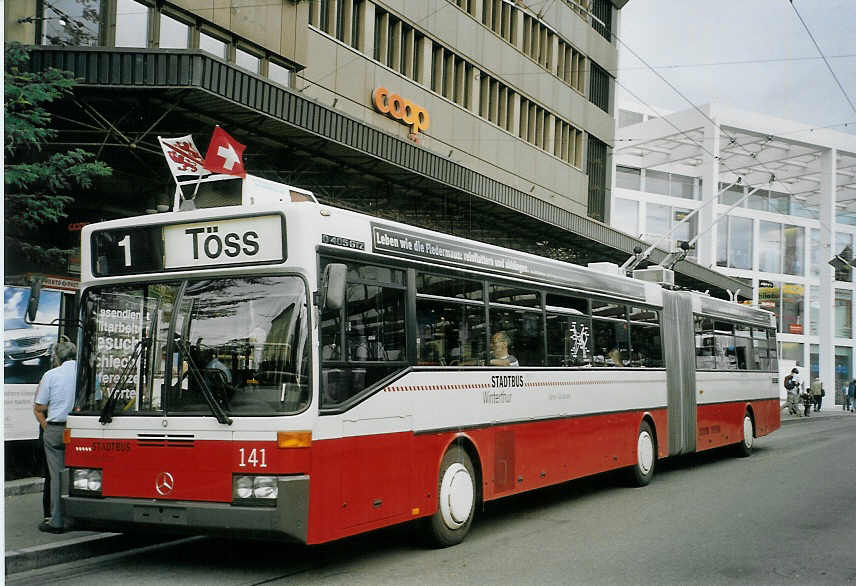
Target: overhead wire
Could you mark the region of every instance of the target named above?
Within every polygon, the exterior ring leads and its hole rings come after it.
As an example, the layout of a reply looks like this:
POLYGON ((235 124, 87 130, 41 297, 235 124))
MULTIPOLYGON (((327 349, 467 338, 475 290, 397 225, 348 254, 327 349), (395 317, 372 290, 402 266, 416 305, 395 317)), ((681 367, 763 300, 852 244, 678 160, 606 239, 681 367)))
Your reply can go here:
POLYGON ((830 73, 847 101, 854 113, 856 113, 856 107, 845 89, 838 78, 811 31, 799 12, 794 3, 793 0, 788 0, 791 6, 797 16, 821 57, 822 57, 830 73))

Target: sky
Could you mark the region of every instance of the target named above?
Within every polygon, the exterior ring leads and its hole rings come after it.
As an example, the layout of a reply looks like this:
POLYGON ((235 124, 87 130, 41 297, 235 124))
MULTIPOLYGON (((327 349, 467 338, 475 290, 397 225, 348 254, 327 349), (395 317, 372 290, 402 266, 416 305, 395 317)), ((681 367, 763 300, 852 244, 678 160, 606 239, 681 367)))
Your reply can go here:
MULTIPOLYGON (((738 109, 806 123, 807 127, 829 127, 833 130, 856 134, 856 112, 828 69, 789 0, 630 0, 621 12, 618 83, 619 107, 622 95, 658 110, 682 110, 712 102, 738 109), (678 94, 634 56, 634 52, 670 82, 686 99, 678 94), (637 96, 638 100, 624 91, 621 85, 637 96)), ((856 106, 856 0, 793 0, 793 4, 828 60, 851 102, 856 106)))

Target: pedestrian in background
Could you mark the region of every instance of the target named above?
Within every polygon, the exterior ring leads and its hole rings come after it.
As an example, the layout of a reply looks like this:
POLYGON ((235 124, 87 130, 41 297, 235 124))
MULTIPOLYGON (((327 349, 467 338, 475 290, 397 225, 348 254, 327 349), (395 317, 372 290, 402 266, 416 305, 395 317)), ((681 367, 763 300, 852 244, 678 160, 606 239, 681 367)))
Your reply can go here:
POLYGON ((842 390, 842 398, 843 396, 842 409, 849 412, 851 404, 851 398, 849 394, 848 385, 845 385, 842 390))
POLYGON ((847 387, 847 397, 850 401, 850 412, 852 413, 856 412, 856 378, 854 378, 847 387))
POLYGON ((823 389, 821 380, 818 378, 812 381, 810 389, 811 389, 811 399, 813 403, 815 411, 819 412, 821 408, 822 397, 825 393, 823 389))
POLYGON ((799 374, 799 370, 796 368, 792 368, 791 372, 784 378, 784 383, 787 393, 787 405, 790 414, 798 416, 800 415, 799 406, 800 401, 801 381, 799 374))
POLYGON ((74 404, 76 373, 76 346, 65 338, 54 346, 53 357, 59 365, 44 374, 39 384, 34 406, 34 413, 44 433, 45 452, 50 478, 51 510, 51 518, 39 524, 38 530, 51 533, 61 533, 65 531, 60 495, 61 484, 60 476, 64 466, 64 455, 65 447, 63 441, 66 419, 74 404))

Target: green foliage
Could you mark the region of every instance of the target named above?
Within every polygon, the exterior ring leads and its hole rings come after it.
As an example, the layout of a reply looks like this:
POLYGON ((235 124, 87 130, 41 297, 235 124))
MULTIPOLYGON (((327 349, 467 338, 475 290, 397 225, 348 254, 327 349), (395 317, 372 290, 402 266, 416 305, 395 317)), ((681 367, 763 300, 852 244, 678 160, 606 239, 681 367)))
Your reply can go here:
POLYGON ((32 74, 25 69, 29 56, 27 50, 16 42, 5 46, 4 115, 5 162, 4 185, 5 214, 4 218, 6 258, 38 265, 61 263, 66 251, 39 241, 38 229, 56 223, 67 216, 67 207, 75 200, 73 193, 91 187, 95 178, 109 176, 112 171, 105 163, 95 160, 94 154, 80 148, 46 155, 40 151, 57 133, 50 126, 52 119, 45 106, 71 93, 74 82, 69 73, 52 68, 32 74))

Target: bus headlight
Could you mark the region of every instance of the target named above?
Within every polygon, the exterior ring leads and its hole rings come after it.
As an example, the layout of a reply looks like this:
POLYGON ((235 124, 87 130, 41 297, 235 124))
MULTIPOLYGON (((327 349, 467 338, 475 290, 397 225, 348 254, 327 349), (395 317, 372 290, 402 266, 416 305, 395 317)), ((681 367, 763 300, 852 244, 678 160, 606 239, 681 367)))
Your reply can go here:
POLYGON ((233 497, 234 501, 239 501, 243 504, 260 504, 274 507, 278 494, 277 476, 237 475, 233 477, 233 497))
POLYGON ((71 470, 71 488, 74 493, 87 496, 100 496, 102 488, 102 471, 98 469, 77 468, 71 470))

